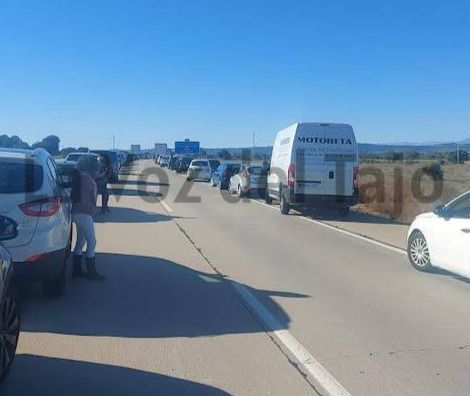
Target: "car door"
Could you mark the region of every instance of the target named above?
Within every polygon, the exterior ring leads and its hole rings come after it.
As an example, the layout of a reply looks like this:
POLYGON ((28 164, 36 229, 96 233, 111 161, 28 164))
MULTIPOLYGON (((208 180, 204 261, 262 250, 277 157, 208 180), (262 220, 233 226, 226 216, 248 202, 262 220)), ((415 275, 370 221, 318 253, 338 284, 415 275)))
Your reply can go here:
POLYGON ((450 217, 447 228, 449 232, 448 237, 448 253, 446 256, 449 258, 445 266, 451 271, 466 277, 470 277, 470 194, 468 194, 448 207, 450 217))
POLYGON ((470 277, 470 194, 467 195, 450 204, 446 209, 444 217, 439 218, 439 224, 436 224, 440 241, 436 241, 439 248, 438 257, 442 268, 465 277, 470 277))

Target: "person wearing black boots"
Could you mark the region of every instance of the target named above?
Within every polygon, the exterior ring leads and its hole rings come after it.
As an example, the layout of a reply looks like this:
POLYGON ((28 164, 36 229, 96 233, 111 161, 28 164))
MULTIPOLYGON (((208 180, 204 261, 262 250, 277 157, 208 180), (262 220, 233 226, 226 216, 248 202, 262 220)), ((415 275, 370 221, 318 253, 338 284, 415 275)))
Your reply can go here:
POLYGON ((77 239, 73 254, 73 271, 72 276, 75 278, 86 276, 89 280, 104 280, 105 278, 97 272, 96 267, 95 254, 96 240, 93 217, 96 211, 97 187, 94 179, 97 177, 100 168, 99 164, 95 156, 82 156, 77 165, 77 170, 74 175, 71 195, 72 205, 72 218, 77 230, 77 239), (82 270, 82 258, 84 245, 87 244, 86 253, 86 260, 87 274, 82 270))

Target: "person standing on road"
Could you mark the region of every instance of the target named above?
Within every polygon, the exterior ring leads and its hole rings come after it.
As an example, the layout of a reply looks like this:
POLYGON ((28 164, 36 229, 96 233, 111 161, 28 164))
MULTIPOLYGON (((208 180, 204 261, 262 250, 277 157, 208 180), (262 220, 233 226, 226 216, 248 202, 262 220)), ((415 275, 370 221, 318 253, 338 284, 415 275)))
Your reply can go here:
POLYGON ((97 187, 95 180, 100 170, 98 160, 93 156, 84 156, 77 162, 77 170, 74 175, 71 195, 72 205, 72 219, 75 224, 77 232, 77 238, 75 247, 73 253, 73 276, 74 278, 87 276, 89 280, 104 280, 105 278, 96 271, 95 252, 96 240, 93 217, 96 211, 97 187), (82 261, 83 249, 87 244, 86 254, 87 275, 82 271, 82 261))
POLYGON ((99 156, 98 159, 101 166, 101 170, 96 180, 98 192, 102 197, 102 201, 101 212, 104 214, 110 211, 108 204, 109 198, 109 191, 107 186, 109 181, 111 169, 107 160, 105 156, 99 156))

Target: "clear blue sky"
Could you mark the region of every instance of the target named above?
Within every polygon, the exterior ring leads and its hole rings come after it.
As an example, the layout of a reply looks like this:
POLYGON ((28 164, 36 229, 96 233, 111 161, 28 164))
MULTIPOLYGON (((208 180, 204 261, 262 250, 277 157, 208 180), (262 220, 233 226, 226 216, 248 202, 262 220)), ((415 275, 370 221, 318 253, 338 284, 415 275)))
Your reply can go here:
POLYGON ((468 1, 324 1, 222 0, 204 1, 150 0, 12 1, 0 0, 0 133, 16 134, 31 143, 52 132, 59 135, 64 145, 110 147, 115 133, 118 146, 125 148, 136 142, 149 147, 155 142, 168 142, 187 137, 200 140, 205 147, 250 146, 253 132, 257 133, 257 145, 271 145, 276 131, 297 121, 335 121, 352 123, 361 142, 448 141, 470 137, 470 7, 468 1))

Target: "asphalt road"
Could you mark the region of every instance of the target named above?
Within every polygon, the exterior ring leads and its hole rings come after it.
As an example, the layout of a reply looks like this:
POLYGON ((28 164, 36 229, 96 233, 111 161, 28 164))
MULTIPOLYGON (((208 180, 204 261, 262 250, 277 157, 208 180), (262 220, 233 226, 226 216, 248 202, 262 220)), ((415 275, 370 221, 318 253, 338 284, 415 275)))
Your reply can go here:
POLYGON ((78 281, 70 282, 67 294, 58 300, 45 299, 34 289, 22 299, 23 331, 16 361, 10 376, 0 389, 2 395, 129 394, 186 394, 295 395, 314 394, 315 378, 305 372, 288 346, 276 337, 277 333, 291 335, 352 395, 460 395, 468 393, 470 361, 470 284, 447 274, 423 274, 412 270, 403 254, 313 223, 298 215, 281 216, 278 210, 247 199, 243 200, 224 194, 204 183, 186 183, 182 175, 168 174, 168 187, 164 176, 137 183, 137 175, 150 163, 142 164, 140 169, 133 169, 127 183, 115 186, 112 213, 104 217, 98 216, 98 264, 109 278, 101 284, 78 281), (240 293, 240 289, 254 297, 263 309, 274 317, 275 332, 266 332, 266 323, 240 293))

